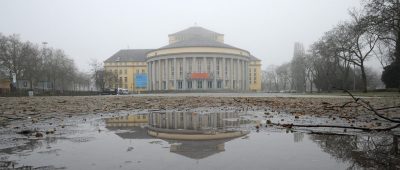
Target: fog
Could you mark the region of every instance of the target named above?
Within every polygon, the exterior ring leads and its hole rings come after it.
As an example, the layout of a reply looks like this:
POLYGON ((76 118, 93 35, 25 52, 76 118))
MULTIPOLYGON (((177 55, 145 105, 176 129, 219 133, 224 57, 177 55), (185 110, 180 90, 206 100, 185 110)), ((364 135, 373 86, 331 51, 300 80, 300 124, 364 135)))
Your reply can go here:
POLYGON ((48 46, 63 49, 69 56, 73 58, 80 70, 89 71, 89 63, 91 59, 103 61, 121 49, 132 48, 157 48, 167 44, 169 34, 197 25, 225 35, 225 43, 250 51, 255 56, 262 60, 263 69, 272 64, 277 65, 290 61, 293 55, 293 47, 295 42, 301 42, 306 47, 320 38, 323 34, 341 21, 349 20, 348 9, 360 7, 360 0, 273 0, 243 1, 221 0, 217 1, 209 0, 195 1, 191 0, 147 1, 129 1, 93 0, 89 1, 73 0, 64 1, 44 0, 37 1, 29 0, 2 0, 0 4, 0 32, 6 35, 19 34, 23 40, 28 40, 35 43, 48 42, 48 46))

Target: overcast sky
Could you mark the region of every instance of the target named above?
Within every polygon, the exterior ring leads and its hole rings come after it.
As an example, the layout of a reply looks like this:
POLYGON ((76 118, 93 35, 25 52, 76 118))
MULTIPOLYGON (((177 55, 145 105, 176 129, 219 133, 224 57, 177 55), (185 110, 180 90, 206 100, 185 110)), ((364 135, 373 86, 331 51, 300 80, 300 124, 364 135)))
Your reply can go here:
POLYGON ((360 6, 360 0, 243 0, 239 1, 231 0, 161 0, 157 1, 147 0, 140 1, 130 0, 7 0, 0 0, 0 32, 6 35, 15 33, 20 35, 22 39, 37 43, 48 42, 48 46, 63 49, 68 55, 74 59, 80 69, 87 71, 90 59, 95 59, 103 61, 121 49, 147 48, 151 49, 163 46, 168 43, 168 35, 195 25, 203 27, 225 35, 225 43, 250 51, 255 56, 262 60, 263 69, 272 64, 277 65, 292 60, 294 42, 302 42, 306 48, 339 22, 349 19, 348 9, 360 6))

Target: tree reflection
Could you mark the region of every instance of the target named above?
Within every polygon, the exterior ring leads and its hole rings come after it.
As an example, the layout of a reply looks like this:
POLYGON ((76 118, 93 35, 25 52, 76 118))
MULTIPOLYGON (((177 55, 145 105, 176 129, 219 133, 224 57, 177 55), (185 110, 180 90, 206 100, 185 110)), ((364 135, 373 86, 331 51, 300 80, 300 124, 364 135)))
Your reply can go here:
POLYGON ((344 162, 348 162, 350 165, 348 169, 361 169, 365 168, 380 169, 399 169, 400 167, 399 139, 400 136, 385 134, 377 134, 366 136, 337 135, 318 135, 314 134, 310 135, 310 139, 319 144, 323 151, 344 162))

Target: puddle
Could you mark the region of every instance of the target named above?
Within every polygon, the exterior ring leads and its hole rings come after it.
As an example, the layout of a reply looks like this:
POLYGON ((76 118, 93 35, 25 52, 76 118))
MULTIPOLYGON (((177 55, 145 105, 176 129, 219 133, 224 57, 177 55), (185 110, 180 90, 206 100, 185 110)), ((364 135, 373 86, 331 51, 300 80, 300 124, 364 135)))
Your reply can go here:
MULTIPOLYGON (((383 133, 372 134, 362 133, 351 133, 340 135, 326 135, 287 131, 279 128, 262 126, 257 131, 254 125, 258 123, 265 123, 266 116, 263 111, 256 113, 241 113, 238 121, 233 124, 237 128, 251 132, 244 136, 234 138, 215 140, 192 141, 187 140, 160 139, 148 135, 146 124, 140 123, 132 123, 132 117, 125 116, 105 119, 95 116, 75 119, 75 124, 68 124, 68 119, 63 122, 67 125, 63 130, 57 129, 56 133, 46 136, 42 139, 27 139, 20 135, 13 136, 12 140, 22 140, 24 144, 0 149, 0 167, 11 167, 10 161, 16 167, 30 166, 51 169, 178 169, 192 169, 196 170, 211 169, 227 170, 234 169, 343 169, 400 169, 399 136, 383 133)), ((281 119, 290 119, 290 117, 279 117, 275 115, 270 121, 281 121, 281 119)), ((160 122, 160 127, 168 125, 160 122)), ((231 116, 228 120, 232 122, 231 116)), ((192 129, 197 129, 188 125, 192 129)))

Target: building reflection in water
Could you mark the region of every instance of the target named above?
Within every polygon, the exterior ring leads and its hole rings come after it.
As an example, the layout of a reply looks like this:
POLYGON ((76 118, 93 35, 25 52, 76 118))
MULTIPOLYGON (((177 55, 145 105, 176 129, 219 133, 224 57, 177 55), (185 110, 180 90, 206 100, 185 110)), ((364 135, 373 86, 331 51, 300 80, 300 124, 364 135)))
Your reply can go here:
POLYGON ((225 151, 225 143, 229 141, 230 140, 212 140, 208 141, 171 141, 170 152, 178 154, 184 156, 188 158, 199 160, 213 155, 225 151))
MULTIPOLYGON (((197 160, 205 158, 221 152, 225 152, 225 143, 232 139, 224 139, 222 140, 214 140, 198 141, 176 140, 166 140, 170 145, 170 152, 184 156, 188 158, 197 160)), ((147 131, 146 124, 142 123, 133 123, 134 121, 127 121, 130 120, 134 120, 133 115, 118 117, 117 118, 105 119, 106 124, 106 128, 110 130, 116 131, 116 135, 124 139, 155 139, 148 135, 147 131)), ((191 125, 187 125, 191 127, 191 125)))
POLYGON ((143 114, 139 114, 135 115, 130 115, 118 117, 110 118, 105 118, 106 128, 110 130, 116 131, 115 134, 124 139, 151 139, 152 137, 147 134, 147 130, 145 127, 147 124, 147 115, 143 114), (119 130, 124 130, 122 131, 117 131, 119 130))
POLYGON ((351 166, 347 169, 400 169, 400 156, 399 147, 400 143, 399 140, 400 136, 396 135, 384 134, 370 134, 370 136, 337 135, 318 135, 314 134, 310 136, 310 139, 319 144, 323 151, 330 154, 337 159, 344 162, 349 162, 351 166))
POLYGON ((151 127, 163 129, 171 129, 194 130, 198 130, 221 129, 226 129, 235 128, 239 127, 239 117, 238 112, 226 112, 212 113, 204 112, 206 113, 186 112, 153 112, 149 114, 149 126, 151 127))

